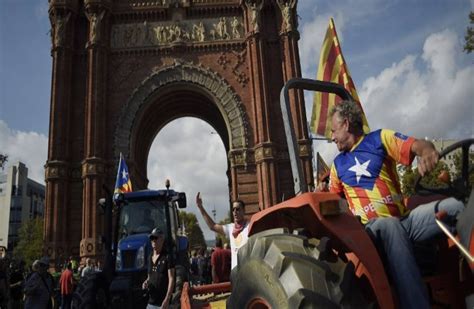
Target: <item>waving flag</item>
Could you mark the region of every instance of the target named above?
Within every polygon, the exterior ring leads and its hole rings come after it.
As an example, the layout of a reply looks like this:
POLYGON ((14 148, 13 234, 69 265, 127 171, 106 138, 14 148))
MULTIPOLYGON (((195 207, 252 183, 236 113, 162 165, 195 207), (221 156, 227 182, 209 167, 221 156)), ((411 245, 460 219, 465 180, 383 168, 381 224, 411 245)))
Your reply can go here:
MULTIPOLYGON (((344 59, 333 20, 331 17, 321 51, 319 65, 318 69, 317 80, 328 81, 341 84, 350 92, 353 98, 359 105, 362 111, 362 107, 352 79, 344 59)), ((331 137, 329 113, 332 108, 342 100, 334 94, 316 92, 314 96, 313 107, 311 122, 311 129, 314 133, 325 136, 329 138, 331 137)), ((370 132, 367 120, 363 113, 363 129, 366 134, 370 132)))
POLYGON ((116 182, 114 193, 114 198, 120 193, 132 192, 132 186, 128 170, 128 168, 124 159, 122 155, 122 153, 120 153, 120 157, 116 182))

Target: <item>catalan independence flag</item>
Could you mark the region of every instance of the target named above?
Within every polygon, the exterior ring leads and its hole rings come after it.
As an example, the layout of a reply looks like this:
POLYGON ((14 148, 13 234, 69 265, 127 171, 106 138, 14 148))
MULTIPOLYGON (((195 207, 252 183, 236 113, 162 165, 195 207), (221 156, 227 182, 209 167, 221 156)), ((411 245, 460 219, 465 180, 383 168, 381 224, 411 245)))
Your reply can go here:
MULTIPOLYGON (((362 110, 362 107, 352 79, 343 56, 333 19, 331 17, 324 41, 322 46, 317 76, 317 80, 328 81, 343 85, 351 94, 353 98, 359 105, 362 110)), ((314 96, 313 107, 311 122, 311 131, 317 134, 331 138, 331 123, 329 117, 329 111, 342 99, 334 94, 316 92, 314 96)), ((363 128, 365 133, 369 133, 370 131, 365 114, 363 117, 363 128)))
POLYGON ((120 157, 117 175, 114 193, 114 197, 115 197, 120 193, 124 193, 133 191, 131 182, 128 170, 128 168, 124 159, 122 153, 120 153, 120 157))

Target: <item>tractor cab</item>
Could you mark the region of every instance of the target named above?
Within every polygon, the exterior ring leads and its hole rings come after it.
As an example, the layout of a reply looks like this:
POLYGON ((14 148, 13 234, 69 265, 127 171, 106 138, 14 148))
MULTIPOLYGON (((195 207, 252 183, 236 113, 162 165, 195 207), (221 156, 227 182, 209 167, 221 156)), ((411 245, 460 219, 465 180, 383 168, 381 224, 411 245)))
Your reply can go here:
MULTIPOLYGON (((178 201, 180 193, 170 190, 148 190, 128 193, 119 196, 117 200, 117 204, 120 208, 120 215, 118 227, 118 240, 117 255, 115 267, 117 272, 140 271, 146 271, 146 258, 151 254, 151 247, 148 235, 154 228, 158 228, 163 231, 167 240, 168 251, 172 252, 173 248, 177 242, 178 228, 179 226, 176 205, 171 201, 178 201)), ((183 201, 177 203, 182 205, 183 201)))

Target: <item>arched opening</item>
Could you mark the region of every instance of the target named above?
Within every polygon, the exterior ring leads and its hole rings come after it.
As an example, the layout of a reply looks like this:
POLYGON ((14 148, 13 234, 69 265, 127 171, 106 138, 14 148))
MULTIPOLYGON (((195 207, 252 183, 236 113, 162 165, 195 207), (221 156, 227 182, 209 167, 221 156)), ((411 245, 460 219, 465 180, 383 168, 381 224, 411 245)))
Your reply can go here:
POLYGON ((228 166, 226 151, 223 141, 212 126, 200 119, 189 117, 184 117, 172 121, 162 128, 156 136, 148 153, 147 172, 150 189, 159 189, 164 188, 165 180, 170 179, 172 189, 186 193, 188 205, 185 211, 195 213, 206 240, 215 239, 214 233, 208 229, 195 204, 195 195, 200 191, 204 206, 211 217, 218 222, 229 215, 229 181, 227 176, 228 166))

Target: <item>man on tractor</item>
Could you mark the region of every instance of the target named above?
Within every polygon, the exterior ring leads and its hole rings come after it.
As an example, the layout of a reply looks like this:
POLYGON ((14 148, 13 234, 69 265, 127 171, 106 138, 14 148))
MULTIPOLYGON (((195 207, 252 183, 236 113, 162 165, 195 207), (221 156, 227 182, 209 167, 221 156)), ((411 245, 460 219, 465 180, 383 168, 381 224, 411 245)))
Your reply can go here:
POLYGON ((429 298, 413 253, 413 243, 431 240, 442 234, 435 221, 435 212, 444 211, 448 214, 442 220, 453 227, 457 216, 464 208, 463 202, 450 198, 421 205, 410 212, 404 204, 396 170, 396 163, 410 165, 416 155, 418 159, 418 169, 421 176, 433 169, 438 161, 439 155, 432 143, 406 136, 394 131, 383 129, 364 134, 362 127, 362 111, 353 101, 343 101, 331 110, 332 138, 340 151, 331 168, 330 179, 330 191, 337 193, 346 198, 353 214, 358 217, 381 251, 386 261, 385 267, 390 275, 399 297, 401 308, 429 308, 429 298))

